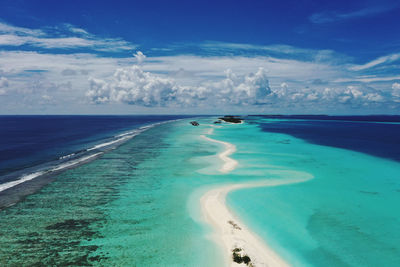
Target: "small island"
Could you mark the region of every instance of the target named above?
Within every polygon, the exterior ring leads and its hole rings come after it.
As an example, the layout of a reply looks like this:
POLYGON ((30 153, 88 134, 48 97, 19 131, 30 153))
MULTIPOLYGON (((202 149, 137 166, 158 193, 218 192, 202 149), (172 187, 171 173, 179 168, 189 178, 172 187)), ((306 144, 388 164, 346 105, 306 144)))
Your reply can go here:
POLYGON ((226 115, 226 116, 218 118, 220 120, 222 120, 226 122, 233 123, 242 123, 243 121, 243 119, 238 116, 226 115))

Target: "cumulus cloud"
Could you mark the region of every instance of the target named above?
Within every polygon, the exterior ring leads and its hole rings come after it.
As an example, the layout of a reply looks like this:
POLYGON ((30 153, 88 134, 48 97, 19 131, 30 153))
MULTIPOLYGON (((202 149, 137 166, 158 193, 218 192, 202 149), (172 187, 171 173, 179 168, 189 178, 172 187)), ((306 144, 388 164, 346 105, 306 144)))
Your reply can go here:
POLYGON ((288 90, 289 86, 288 83, 284 82, 283 82, 274 90, 274 94, 279 98, 283 98, 288 94, 288 90))
MULTIPOLYGON (((260 104, 266 103, 267 97, 272 94, 266 72, 262 67, 255 73, 239 77, 230 70, 226 70, 226 78, 218 82, 194 86, 185 86, 180 84, 174 79, 170 77, 164 77, 144 71, 140 66, 136 65, 130 67, 117 69, 111 81, 107 81, 93 78, 89 78, 90 88, 86 94, 92 103, 96 103, 119 102, 150 107, 157 106, 195 106, 204 104, 221 103, 233 104, 237 105, 260 104)), ((139 52, 135 55, 144 58, 143 53, 139 52)))
POLYGON ((90 78, 90 89, 86 94, 93 103, 119 102, 150 107, 157 106, 194 106, 199 101, 204 100, 209 92, 206 87, 191 87, 179 85, 174 79, 161 77, 152 73, 143 71, 137 64, 131 67, 117 69, 112 80, 108 82, 100 79, 90 78))
POLYGON ((240 104, 238 105, 247 104, 260 104, 268 102, 268 96, 272 96, 272 92, 269 85, 269 81, 267 77, 267 72, 263 68, 259 68, 259 70, 254 74, 252 73, 248 74, 241 78, 236 75, 229 69, 225 71, 227 77, 222 81, 215 84, 216 94, 220 101, 227 102, 231 104, 240 104))
POLYGON ((373 103, 383 102, 384 101, 384 97, 378 91, 374 90, 371 88, 362 88, 354 86, 348 86, 346 89, 341 92, 339 90, 338 94, 338 98, 339 102, 344 103, 349 103, 356 106, 365 105, 373 103))
MULTIPOLYGON (((355 108, 365 106, 381 104, 388 101, 388 97, 382 92, 371 87, 355 85, 335 88, 321 88, 319 83, 312 88, 307 87, 298 87, 292 88, 285 82, 272 89, 269 84, 268 73, 264 68, 259 68, 256 72, 242 75, 235 74, 230 68, 225 71, 225 77, 218 81, 201 83, 197 85, 184 85, 170 76, 151 73, 143 70, 141 66, 135 65, 130 67, 120 68, 116 70, 111 80, 103 80, 94 78, 90 78, 90 89, 86 94, 92 103, 100 104, 113 102, 117 102, 149 107, 159 106, 163 107, 192 106, 216 106, 220 105, 231 106, 251 106, 268 105, 274 107, 295 105, 299 106, 310 105, 322 105, 326 106, 345 105, 355 108)), ((397 84, 392 88, 398 88, 397 84)))
POLYGON ((325 105, 337 106, 343 104, 356 108, 363 106, 375 105, 386 101, 385 97, 383 93, 373 88, 362 86, 346 86, 348 87, 331 88, 327 87, 321 90, 315 90, 307 95, 308 99, 316 100, 320 103, 322 103, 325 105))
POLYGON ((166 96, 166 99, 172 90, 173 85, 168 79, 159 79, 148 73, 143 72, 139 67, 135 66, 134 67, 125 69, 118 69, 114 75, 115 80, 111 83, 100 80, 92 79, 90 80, 91 86, 91 91, 88 92, 88 96, 94 96, 93 100, 97 103, 102 103, 110 101, 118 101, 130 103, 138 103, 147 106, 152 105, 156 102, 163 101, 166 96))
POLYGON ((142 53, 136 52, 134 57, 129 58, 102 56, 92 53, 44 53, 21 51, 0 51, 0 77, 10 80, 8 87, 1 87, 2 93, 8 96, 0 98, 0 113, 14 106, 24 107, 28 102, 32 107, 39 103, 54 103, 53 107, 58 110, 75 105, 77 112, 96 110, 104 113, 109 107, 100 104, 110 103, 123 112, 130 110, 149 110, 141 107, 153 107, 154 112, 167 109, 156 107, 167 107, 169 112, 185 110, 181 112, 215 112, 227 109, 243 112, 261 112, 266 109, 275 112, 335 112, 339 109, 350 114, 351 109, 359 109, 368 112, 376 107, 379 112, 392 112, 400 107, 399 93, 396 77, 387 73, 374 74, 348 71, 349 64, 330 64, 329 62, 311 61, 261 56, 220 56, 172 55, 152 57, 147 62, 137 58, 146 58, 142 53), (51 101, 44 101, 43 95, 51 96, 51 101), (88 106, 87 99, 99 105, 88 106), (88 83, 88 74, 92 77, 88 83), (186 110, 180 107, 191 107, 186 110))
POLYGON ((141 51, 137 51, 135 55, 134 53, 134 57, 135 57, 137 61, 137 65, 138 63, 139 65, 143 63, 146 57, 141 51))
POLYGON ((128 59, 108 57, 101 57, 94 54, 54 54, 20 51, 0 51, 0 77, 4 77, 9 80, 7 88, 0 88, 7 97, 0 97, 0 113, 7 113, 11 110, 26 109, 31 108, 35 112, 40 112, 43 105, 51 105, 52 112, 57 113, 70 112, 80 113, 84 112, 87 105, 85 97, 85 93, 88 89, 88 73, 97 77, 107 77, 112 76, 115 69, 120 65, 128 65, 124 61, 133 62, 133 59, 128 59), (47 95, 52 97, 51 101, 40 96, 47 95), (75 76, 67 75, 64 74, 76 74, 75 76))
POLYGON ((400 83, 393 83, 392 88, 392 93, 391 91, 392 96, 396 98, 396 102, 400 102, 400 83))

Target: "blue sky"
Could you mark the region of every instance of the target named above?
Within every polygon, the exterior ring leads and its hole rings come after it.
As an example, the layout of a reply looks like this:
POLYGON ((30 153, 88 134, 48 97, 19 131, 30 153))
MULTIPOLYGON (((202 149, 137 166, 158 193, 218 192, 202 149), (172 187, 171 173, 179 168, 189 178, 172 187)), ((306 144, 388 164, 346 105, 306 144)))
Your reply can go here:
POLYGON ((40 1, 2 0, 0 4, 0 114, 40 114, 195 113, 318 113, 343 114, 400 113, 400 2, 391 0, 321 1, 302 0, 292 1, 165 1, 40 1))

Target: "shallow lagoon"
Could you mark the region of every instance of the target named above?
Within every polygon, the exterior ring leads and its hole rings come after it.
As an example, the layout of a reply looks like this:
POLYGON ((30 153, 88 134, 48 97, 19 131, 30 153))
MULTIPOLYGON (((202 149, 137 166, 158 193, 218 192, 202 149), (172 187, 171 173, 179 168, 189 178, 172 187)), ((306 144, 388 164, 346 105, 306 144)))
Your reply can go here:
POLYGON ((245 168, 264 169, 267 178, 269 170, 274 170, 273 175, 289 178, 288 170, 310 173, 314 178, 304 183, 268 188, 246 189, 231 193, 228 197, 228 203, 235 212, 259 234, 276 248, 278 252, 295 265, 314 266, 399 266, 400 262, 400 210, 396 207, 400 201, 400 163, 348 150, 312 144, 285 134, 263 132, 255 126, 245 128, 242 133, 227 134, 226 141, 238 144, 238 152, 233 157, 242 162, 246 162, 245 168), (260 141, 256 144, 250 140, 244 142, 240 135, 251 136, 260 141))
POLYGON ((0 212, 0 264, 4 266, 69 264, 69 265, 160 266, 218 266, 222 262, 218 249, 214 243, 206 237, 208 229, 197 221, 188 207, 188 201, 192 193, 202 185, 220 182, 214 176, 206 175, 195 171, 209 167, 208 161, 220 148, 203 140, 198 135, 210 127, 192 127, 186 120, 157 126, 137 136, 116 149, 105 154, 94 161, 63 173, 54 177, 54 181, 21 202, 0 212))

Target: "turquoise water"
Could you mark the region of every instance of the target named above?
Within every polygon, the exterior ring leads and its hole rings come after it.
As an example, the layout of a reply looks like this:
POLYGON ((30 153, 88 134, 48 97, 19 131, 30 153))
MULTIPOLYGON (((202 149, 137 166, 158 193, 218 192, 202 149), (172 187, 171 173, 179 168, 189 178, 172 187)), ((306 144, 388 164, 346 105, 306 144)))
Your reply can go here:
POLYGON ((221 182, 218 177, 202 174, 196 171, 209 167, 209 161, 221 148, 206 141, 199 136, 208 126, 193 127, 186 120, 157 126, 139 135, 112 151, 89 163, 67 171, 53 178, 54 181, 35 194, 29 196, 23 201, 0 212, 0 265, 5 266, 61 265, 138 266, 220 266, 222 262, 219 248, 206 237, 210 230, 198 222, 198 214, 190 210, 199 203, 187 206, 189 198, 201 186, 221 182))
POLYGON ((228 204, 247 224, 272 245, 283 257, 296 266, 400 266, 400 210, 397 206, 400 202, 400 163, 393 161, 379 158, 347 150, 311 144, 284 134, 261 132, 258 127, 248 125, 244 129, 232 131, 225 129, 224 140, 237 144, 238 152, 232 157, 244 163, 240 172, 262 169, 267 178, 270 170, 279 177, 286 178, 297 175, 288 173, 289 169, 303 174, 308 173, 315 178, 303 183, 275 187, 246 189, 234 192, 228 195, 228 204), (248 136, 245 142, 243 136, 248 136), (253 139, 259 140, 256 144, 253 139))
POLYGON ((289 262, 297 266, 399 266, 400 214, 398 207, 400 186, 398 182, 400 163, 346 150, 310 144, 287 135, 262 132, 255 124, 231 125, 226 124, 221 128, 210 126, 212 119, 202 118, 199 127, 193 127, 186 120, 160 125, 146 131, 92 162, 64 172, 52 178, 53 182, 11 207, 0 211, 0 266, 66 265, 91 266, 222 266, 221 251, 208 237, 212 230, 200 221, 199 198, 204 191, 215 185, 264 179, 314 178, 306 182, 275 187, 247 189, 228 194, 228 205, 247 224, 289 262), (239 162, 238 168, 228 175, 217 172, 222 163, 216 154, 223 150, 223 146, 200 138, 212 127, 215 132, 208 137, 236 144, 238 151, 231 156, 239 162))

